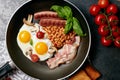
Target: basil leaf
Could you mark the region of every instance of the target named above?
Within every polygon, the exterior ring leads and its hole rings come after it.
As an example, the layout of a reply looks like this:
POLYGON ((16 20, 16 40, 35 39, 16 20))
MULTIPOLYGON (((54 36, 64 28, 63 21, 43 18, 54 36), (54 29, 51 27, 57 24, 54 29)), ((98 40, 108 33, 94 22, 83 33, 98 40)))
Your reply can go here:
POLYGON ((84 34, 78 20, 76 19, 78 18, 73 17, 73 29, 76 33, 77 34, 80 36, 86 36, 86 33, 84 34))
POLYGON ((57 11, 61 9, 62 7, 58 5, 55 5, 51 6, 50 10, 52 10, 57 11))
POLYGON ((58 14, 58 16, 64 19, 67 19, 67 22, 65 26, 64 33, 67 34, 69 32, 71 32, 69 31, 73 29, 76 33, 77 35, 81 36, 85 36, 87 35, 83 33, 82 29, 78 20, 76 20, 78 19, 72 16, 73 12, 72 14, 72 10, 69 6, 65 6, 63 7, 58 5, 54 5, 49 9, 56 11, 58 14))
POLYGON ((30 43, 30 45, 33 46, 33 40, 31 38, 30 43))
POLYGON ((53 10, 57 12, 59 17, 64 18, 65 18, 64 12, 65 12, 62 6, 54 5, 49 9, 52 10, 53 10))
POLYGON ((65 26, 64 33, 66 34, 71 30, 72 30, 73 23, 73 19, 72 18, 68 18, 70 19, 67 19, 67 22, 65 26))
POLYGON ((70 18, 71 16, 72 18, 72 11, 70 7, 68 6, 64 6, 64 12, 65 10, 64 14, 66 19, 70 18))

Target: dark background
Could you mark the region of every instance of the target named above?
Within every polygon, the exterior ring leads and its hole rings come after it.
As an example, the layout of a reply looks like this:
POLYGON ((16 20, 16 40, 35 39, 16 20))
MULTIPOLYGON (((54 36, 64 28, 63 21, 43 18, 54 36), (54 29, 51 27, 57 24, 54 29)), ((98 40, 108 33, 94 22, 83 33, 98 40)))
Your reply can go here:
MULTIPOLYGON (((89 56, 93 66, 100 72, 102 76, 97 80, 120 80, 120 48, 117 48, 112 45, 110 47, 106 47, 101 44, 100 41, 100 37, 97 31, 98 26, 94 23, 94 17, 90 15, 89 10, 90 6, 93 4, 97 4, 98 0, 68 0, 74 4, 82 11, 88 22, 91 30, 92 40, 91 48, 89 56)), ((110 2, 116 4, 119 8, 119 13, 117 14, 120 20, 120 1, 116 0, 110 0, 110 2)))
MULTIPOLYGON (((92 43, 90 52, 89 56, 91 60, 93 66, 101 73, 101 77, 97 80, 120 80, 120 48, 117 48, 113 46, 107 47, 102 46, 100 42, 100 36, 98 34, 97 30, 98 26, 96 25, 95 25, 94 21, 94 17, 89 14, 89 11, 90 5, 95 4, 97 4, 98 0, 68 0, 77 6, 82 12, 86 18, 89 24, 91 31, 92 39, 92 43)), ((1 7, 0 12, 0 41, 4 41, 5 39, 5 31, 6 27, 5 26, 7 25, 8 21, 12 15, 12 14, 16 9, 17 8, 23 3, 28 0, 0 0, 0 9, 1 7)), ((110 0, 110 2, 116 4, 119 8, 119 12, 118 14, 120 20, 120 0, 119 1, 117 0, 110 0)), ((6 61, 8 59, 10 58, 5 59, 7 58, 5 57, 3 60, 3 55, 2 58, 0 58, 2 61, 6 61)), ((1 54, 6 53, 6 56, 8 55, 5 49, 4 51, 0 53, 1 54)), ((0 45, 0 50, 1 48, 2 42, 0 45)), ((0 64, 1 65, 5 64, 3 63, 4 64, 0 64)))

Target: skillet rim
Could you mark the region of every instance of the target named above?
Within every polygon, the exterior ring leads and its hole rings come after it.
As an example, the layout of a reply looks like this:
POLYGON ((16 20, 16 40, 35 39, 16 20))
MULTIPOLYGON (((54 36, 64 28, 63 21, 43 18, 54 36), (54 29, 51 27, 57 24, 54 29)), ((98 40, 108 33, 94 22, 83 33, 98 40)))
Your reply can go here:
MULTIPOLYGON (((81 10, 76 6, 74 5, 76 4, 74 4, 68 0, 62 0, 64 1, 71 5, 75 8, 76 8, 76 10, 80 13, 84 20, 87 26, 86 26, 88 30, 88 34, 89 44, 87 50, 87 52, 82 62, 73 72, 68 75, 64 77, 60 78, 60 80, 63 79, 67 78, 74 74, 74 73, 78 71, 85 62, 89 54, 91 45, 91 34, 89 25, 87 20, 81 10)), ((7 36, 9 25, 10 22, 13 17, 18 10, 29 2, 33 0, 29 0, 25 2, 19 6, 18 7, 13 13, 10 18, 7 25, 6 32, 6 38, 5 39, 7 47, 7 51, 12 61, 16 67, 24 73, 27 74, 17 66, 14 62, 11 56, 10 55, 9 51, 8 50, 7 40, 7 36)), ((35 78, 36 77, 32 76, 33 77, 35 78)))

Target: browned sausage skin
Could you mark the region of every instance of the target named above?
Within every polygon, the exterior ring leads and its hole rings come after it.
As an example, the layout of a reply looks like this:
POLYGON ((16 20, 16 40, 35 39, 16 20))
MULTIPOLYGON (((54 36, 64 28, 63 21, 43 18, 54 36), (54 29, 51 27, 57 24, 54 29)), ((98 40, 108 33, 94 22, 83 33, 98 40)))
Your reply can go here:
POLYGON ((42 20, 41 18, 39 24, 42 26, 60 26, 64 27, 66 23, 66 20, 57 19, 49 18, 43 18, 42 20))
POLYGON ((34 15, 34 19, 40 20, 39 24, 42 26, 60 26, 64 27, 66 23, 66 20, 64 20, 58 16, 57 12, 49 11, 42 11, 40 12, 36 12, 34 15))
POLYGON ((42 18, 61 18, 59 17, 58 16, 57 12, 49 11, 42 11, 40 12, 36 12, 34 15, 34 19, 38 19, 38 20, 42 18))

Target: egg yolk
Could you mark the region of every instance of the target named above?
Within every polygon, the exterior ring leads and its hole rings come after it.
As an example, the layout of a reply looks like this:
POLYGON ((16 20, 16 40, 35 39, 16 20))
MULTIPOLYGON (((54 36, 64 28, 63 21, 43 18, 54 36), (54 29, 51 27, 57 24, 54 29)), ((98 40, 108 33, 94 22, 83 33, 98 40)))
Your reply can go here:
POLYGON ((21 31, 19 34, 19 40, 24 43, 26 43, 30 41, 31 37, 30 33, 27 31, 21 31))
POLYGON ((48 47, 46 43, 42 42, 38 42, 35 46, 35 48, 36 52, 40 55, 44 55, 48 50, 48 47))

